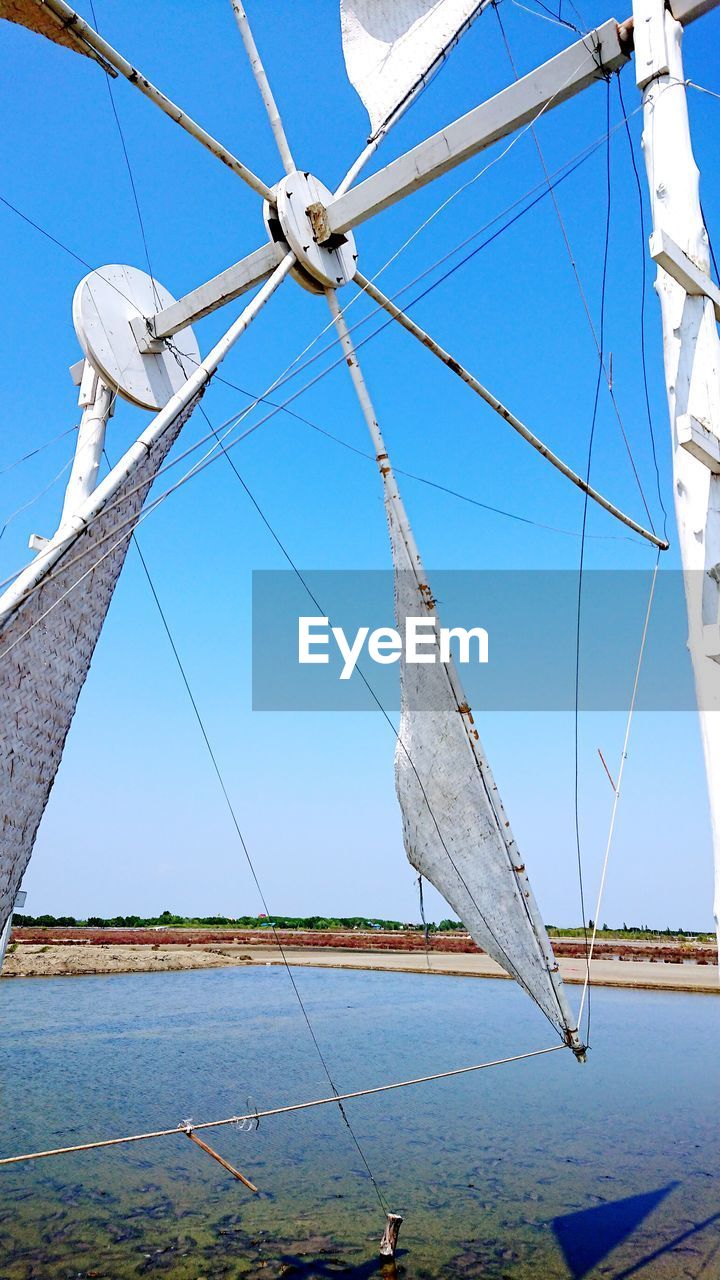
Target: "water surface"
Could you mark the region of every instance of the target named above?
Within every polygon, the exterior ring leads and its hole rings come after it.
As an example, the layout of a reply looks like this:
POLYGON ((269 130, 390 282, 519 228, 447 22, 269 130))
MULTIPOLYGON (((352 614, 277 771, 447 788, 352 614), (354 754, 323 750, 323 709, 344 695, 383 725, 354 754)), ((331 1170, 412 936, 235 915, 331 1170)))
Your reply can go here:
MULTIPOLYGON (((592 996, 592 1053, 584 1068, 567 1052, 348 1103, 351 1120, 390 1208, 405 1215, 397 1273, 411 1280, 464 1277, 474 1280, 581 1280, 583 1276, 656 1280, 716 1280, 720 1277, 720 1201, 717 1178, 719 1004, 714 997, 597 989, 592 996)), ((71 1277, 170 1277, 174 1280, 339 1276, 360 1280, 380 1274, 375 1250, 384 1221, 374 1192, 335 1106, 263 1121, 256 1133, 222 1129, 204 1136, 256 1182, 262 1194, 253 1196, 183 1137, 0 1169, 0 1274, 3 1280, 58 1280, 71 1277)), ((326 1095, 329 1087, 283 969, 267 967, 182 973, 5 981, 0 984, 2 1155, 213 1118, 326 1095)), ((554 1044, 554 1032, 514 983, 407 974, 294 969, 319 1041, 342 1092, 554 1044)))

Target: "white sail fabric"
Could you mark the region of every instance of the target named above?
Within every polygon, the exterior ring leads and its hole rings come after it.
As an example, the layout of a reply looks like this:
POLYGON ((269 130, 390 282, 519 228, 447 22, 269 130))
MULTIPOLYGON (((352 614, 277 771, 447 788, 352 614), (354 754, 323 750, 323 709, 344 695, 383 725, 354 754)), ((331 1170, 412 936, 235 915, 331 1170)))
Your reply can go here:
MULTIPOLYGON (((407 664, 402 647, 401 662, 401 719, 395 759, 397 793, 402 811, 405 847, 409 861, 442 895, 463 922, 476 943, 528 992, 579 1057, 583 1051, 566 1001, 556 961, 454 665, 441 663, 436 646, 434 663, 407 664)), ((406 618, 437 615, 392 477, 386 476, 386 502, 395 572, 397 630, 404 636, 406 618)))
POLYGON ((75 709, 144 499, 165 456, 200 397, 196 396, 165 430, 142 461, 118 487, 102 512, 70 542, 60 559, 0 625, 0 901, 0 935, 9 918, 55 778, 75 709))
POLYGON ((348 76, 370 115, 372 137, 377 133, 420 82, 429 78, 438 67, 451 47, 484 6, 487 0, 341 0, 341 20, 343 49, 348 76))

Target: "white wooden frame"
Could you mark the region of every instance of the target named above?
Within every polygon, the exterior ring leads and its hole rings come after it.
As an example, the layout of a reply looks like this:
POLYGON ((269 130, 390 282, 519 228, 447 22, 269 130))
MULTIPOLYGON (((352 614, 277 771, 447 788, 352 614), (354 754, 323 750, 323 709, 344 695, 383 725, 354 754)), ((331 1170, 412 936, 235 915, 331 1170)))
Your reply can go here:
MULTIPOLYGON (((692 168, 678 25, 693 21, 715 7, 720 0, 670 0, 671 12, 665 12, 663 0, 634 0, 638 50, 637 80, 645 95, 646 147, 655 232, 652 253, 659 266, 659 291, 662 300, 669 404, 673 430, 678 522, 684 567, 702 571, 702 589, 687 585, 690 636, 710 788, 716 858, 716 918, 720 935, 720 564, 720 389, 702 401, 695 384, 720 368, 720 343, 715 325, 720 312, 720 292, 710 279, 702 251, 702 219, 696 199, 697 171, 692 168), (691 233, 685 246, 667 209, 673 205, 658 198, 658 171, 665 173, 665 190, 677 188, 676 207, 684 207, 691 233), (665 145, 655 146, 650 128, 654 113, 664 118, 665 145), (672 84, 677 91, 660 99, 655 89, 672 84), (698 530, 703 534, 702 554, 698 549, 698 530)), ((632 23, 610 19, 538 68, 416 146, 360 184, 343 191, 315 210, 318 246, 343 235, 574 96, 630 60, 632 23)), ((259 249, 134 328, 138 345, 157 343, 264 281, 249 305, 102 483, 89 491, 87 459, 92 467, 110 408, 108 388, 96 389, 83 442, 87 457, 77 458, 72 480, 77 501, 68 501, 60 529, 0 599, 1 624, 50 572, 76 535, 103 509, 124 479, 134 472, 151 447, 201 391, 232 346, 298 262, 284 245, 269 244, 259 249)), ((128 80, 263 198, 267 220, 275 207, 275 191, 154 86, 62 0, 37 0, 108 66, 128 80)), ((240 0, 231 1, 286 172, 293 173, 292 153, 240 0)), ((382 439, 334 289, 328 295, 335 325, 348 356, 358 400, 380 448, 382 439)), ((386 299, 381 304, 490 403, 490 394, 448 354, 386 299)), ((585 492, 658 546, 666 546, 585 485, 585 492)), ((367 147, 349 172, 354 176, 370 153, 367 147)), ((575 484, 580 479, 563 464, 559 467, 575 484)), ((542 444, 526 430, 520 432, 536 447, 542 444)))

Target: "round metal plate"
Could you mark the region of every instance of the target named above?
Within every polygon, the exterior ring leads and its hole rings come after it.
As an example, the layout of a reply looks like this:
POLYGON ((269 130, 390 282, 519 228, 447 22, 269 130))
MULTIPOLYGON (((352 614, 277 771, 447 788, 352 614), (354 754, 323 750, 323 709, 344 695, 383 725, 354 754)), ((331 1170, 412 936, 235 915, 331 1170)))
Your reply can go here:
POLYGON ((337 288, 351 281, 355 273, 357 258, 354 237, 348 232, 342 244, 333 248, 316 243, 306 209, 314 203, 329 204, 334 194, 311 174, 297 172, 284 177, 277 187, 277 212, 284 236, 303 268, 324 287, 337 288))
POLYGON ((166 347, 156 353, 142 353, 129 322, 136 317, 148 317, 173 303, 174 297, 146 273, 136 268, 114 264, 93 271, 80 282, 73 298, 73 320, 77 336, 85 356, 107 383, 126 399, 143 408, 154 410, 162 408, 196 368, 200 360, 199 348, 192 329, 188 327, 173 335, 171 339, 175 352, 166 347))

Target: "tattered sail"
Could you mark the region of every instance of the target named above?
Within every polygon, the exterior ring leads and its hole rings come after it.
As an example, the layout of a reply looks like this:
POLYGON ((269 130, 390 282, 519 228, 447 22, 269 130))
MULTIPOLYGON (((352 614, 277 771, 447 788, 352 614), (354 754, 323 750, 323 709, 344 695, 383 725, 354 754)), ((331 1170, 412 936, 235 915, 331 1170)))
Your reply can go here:
MULTIPOLYGON (((406 663, 404 642, 401 646, 401 718, 395 756, 397 792, 402 813, 406 853, 411 864, 434 885, 459 916, 476 942, 531 996, 579 1059, 584 1060, 584 1049, 565 997, 557 964, 454 665, 428 648, 423 664, 406 663)), ((375 410, 361 372, 349 330, 334 293, 328 294, 330 307, 357 396, 371 437, 382 482, 394 564, 397 629, 405 637, 409 618, 436 618, 435 603, 400 496, 375 410)))
POLYGON ((439 67, 449 51, 489 0, 340 0, 343 49, 348 76, 370 115, 372 136, 376 135, 421 82, 427 81, 439 67))
MULTIPOLYGON (((46 547, 0 601, 0 903, 0 934, 9 918, 57 771, 70 725, 143 502, 163 460, 197 402, 198 395, 170 423, 141 460, 120 482, 100 513, 71 538, 62 527, 53 541, 64 541, 62 555, 53 562, 46 547), (39 580, 37 563, 49 564, 39 580)), ((124 461, 116 469, 122 476, 124 461)))
POLYGON ((6 19, 44 36, 65 47, 92 57, 96 56, 81 38, 46 6, 36 0, 0 0, 0 19, 6 19))
MULTIPOLYGON (((584 1052, 566 1000, 555 958, 454 664, 442 662, 436 649, 434 663, 406 664, 403 645, 401 660, 401 719, 395 760, 397 791, 403 817, 404 839, 408 859, 420 874, 435 886, 466 926, 476 943, 528 992, 579 1058, 584 1052)), ((391 472, 385 463, 383 471, 395 574, 397 626, 403 636, 407 618, 436 615, 435 606, 391 472)))

